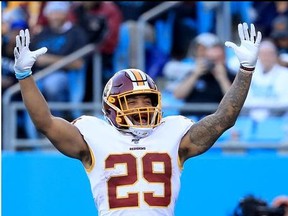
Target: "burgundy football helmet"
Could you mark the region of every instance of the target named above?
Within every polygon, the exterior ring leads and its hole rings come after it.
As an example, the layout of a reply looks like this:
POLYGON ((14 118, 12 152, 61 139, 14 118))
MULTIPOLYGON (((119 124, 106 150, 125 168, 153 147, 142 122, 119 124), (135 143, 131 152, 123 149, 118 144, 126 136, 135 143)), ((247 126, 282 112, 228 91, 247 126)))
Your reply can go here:
POLYGON ((159 125, 162 117, 161 104, 161 94, 152 78, 142 71, 138 69, 126 69, 116 72, 113 77, 108 81, 105 87, 103 92, 102 109, 106 118, 110 123, 113 126, 117 129, 125 132, 129 132, 133 134, 138 137, 145 137, 149 135, 155 127, 159 125), (148 96, 151 99, 152 105, 151 107, 145 107, 135 108, 129 109, 127 102, 127 97, 134 95, 138 95, 143 94, 148 96), (133 123, 132 118, 136 118, 138 123, 136 124, 133 123))

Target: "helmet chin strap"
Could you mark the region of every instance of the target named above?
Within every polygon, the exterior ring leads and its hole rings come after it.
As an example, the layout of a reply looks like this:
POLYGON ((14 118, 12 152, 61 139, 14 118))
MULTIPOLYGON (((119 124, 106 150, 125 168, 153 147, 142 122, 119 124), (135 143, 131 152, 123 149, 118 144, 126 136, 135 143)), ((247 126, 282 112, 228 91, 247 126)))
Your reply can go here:
POLYGON ((143 138, 148 136, 152 133, 153 129, 154 128, 137 128, 131 127, 130 126, 129 131, 137 137, 139 138, 143 138))
MULTIPOLYGON (((132 126, 129 127, 129 129, 120 129, 116 127, 115 126, 109 118, 106 115, 104 116, 107 121, 108 119, 108 121, 110 124, 111 125, 118 130, 122 131, 127 133, 127 132, 131 133, 137 137, 138 138, 143 138, 148 136, 152 133, 153 129, 154 128, 135 128, 132 126)), ((130 119, 129 122, 131 123, 130 119)))
POLYGON ((131 125, 128 130, 130 132, 134 135, 139 138, 143 138, 148 136, 152 133, 153 129, 154 128, 145 128, 133 127, 133 124, 131 120, 126 116, 124 116, 125 119, 129 125, 131 125))

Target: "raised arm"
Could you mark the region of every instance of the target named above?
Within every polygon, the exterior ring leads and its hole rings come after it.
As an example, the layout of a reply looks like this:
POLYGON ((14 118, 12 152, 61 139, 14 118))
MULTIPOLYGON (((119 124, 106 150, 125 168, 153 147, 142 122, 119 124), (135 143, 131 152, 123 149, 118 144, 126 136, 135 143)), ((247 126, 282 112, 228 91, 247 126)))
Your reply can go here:
POLYGON ((257 38, 254 25, 252 23, 249 35, 247 23, 238 24, 238 31, 241 42, 240 47, 231 42, 225 42, 225 45, 233 49, 240 62, 240 68, 230 88, 224 96, 215 113, 207 116, 198 122, 194 124, 183 138, 180 145, 179 153, 182 163, 189 158, 203 153, 208 150, 225 131, 234 125, 242 108, 250 86, 252 75, 254 71, 258 56, 259 45, 262 38, 261 32, 258 31, 257 38))
POLYGON ((61 118, 54 117, 51 113, 47 103, 43 96, 37 87, 33 78, 31 69, 38 56, 45 54, 48 48, 44 47, 35 51, 30 51, 29 47, 30 41, 30 36, 29 31, 27 28, 24 33, 23 29, 16 37, 16 46, 14 50, 15 62, 14 69, 16 78, 19 80, 23 101, 36 128, 46 136, 59 151, 68 156, 79 159, 85 164, 89 165, 91 160, 88 147, 77 128, 69 122, 61 118))

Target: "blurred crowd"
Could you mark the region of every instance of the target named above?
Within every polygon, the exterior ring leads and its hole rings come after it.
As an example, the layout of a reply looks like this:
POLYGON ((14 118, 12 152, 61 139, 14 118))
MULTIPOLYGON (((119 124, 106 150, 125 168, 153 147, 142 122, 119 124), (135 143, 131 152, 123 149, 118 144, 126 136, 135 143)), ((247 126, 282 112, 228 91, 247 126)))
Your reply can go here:
POLYGON ((263 199, 252 194, 250 194, 245 196, 239 201, 232 215, 235 216, 287 216, 288 214, 288 196, 284 194, 274 197, 271 203, 263 199))
MULTIPOLYGON (((115 72, 123 68, 133 68, 139 66, 138 51, 138 39, 137 20, 142 14, 164 3, 160 1, 153 2, 149 1, 60 1, 2 1, 2 96, 10 86, 17 82, 13 73, 15 37, 21 29, 29 28, 31 36, 31 51, 46 46, 48 50, 47 54, 39 57, 32 72, 36 73, 88 44, 93 43, 97 45, 97 50, 101 55, 102 84, 104 85, 115 72)), ((186 1, 148 21, 144 27, 145 70, 159 85, 163 93, 163 106, 180 105, 172 109, 164 109, 164 115, 175 114, 183 114, 198 119, 213 112, 213 110, 197 109, 181 109, 188 103, 199 103, 204 104, 219 103, 225 93, 229 88, 239 68, 239 62, 224 45, 224 41, 216 34, 216 10, 222 2, 204 2, 186 1)), ((288 94, 288 1, 265 2, 247 1, 245 2, 231 2, 232 28, 232 40, 237 37, 237 24, 241 22, 254 23, 257 29, 262 32, 263 38, 260 49, 259 58, 249 94, 244 106, 248 111, 248 115, 255 121, 262 121, 271 116, 287 116, 288 94), (281 109, 271 112, 271 108, 281 109)), ((56 102, 91 102, 93 98, 93 85, 95 81, 93 74, 93 54, 78 59, 40 80, 38 84, 47 101, 56 102), (81 86, 82 90, 73 91, 72 86, 81 86)), ((55 114, 64 116, 73 119, 80 113, 71 113, 54 110, 55 114)), ((37 133, 26 129, 22 135, 27 137, 35 137, 37 133)), ((20 95, 15 95, 12 100, 21 100, 20 95)), ((27 120, 27 114, 23 113, 22 117, 27 120)))

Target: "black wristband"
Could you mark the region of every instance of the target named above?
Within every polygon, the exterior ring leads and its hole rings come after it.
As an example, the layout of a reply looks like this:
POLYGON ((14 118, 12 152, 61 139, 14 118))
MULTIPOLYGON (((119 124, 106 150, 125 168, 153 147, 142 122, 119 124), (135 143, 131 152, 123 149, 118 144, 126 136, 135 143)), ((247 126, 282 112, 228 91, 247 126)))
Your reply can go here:
POLYGON ((251 72, 255 70, 255 67, 251 68, 244 67, 241 63, 240 68, 240 69, 251 72))

